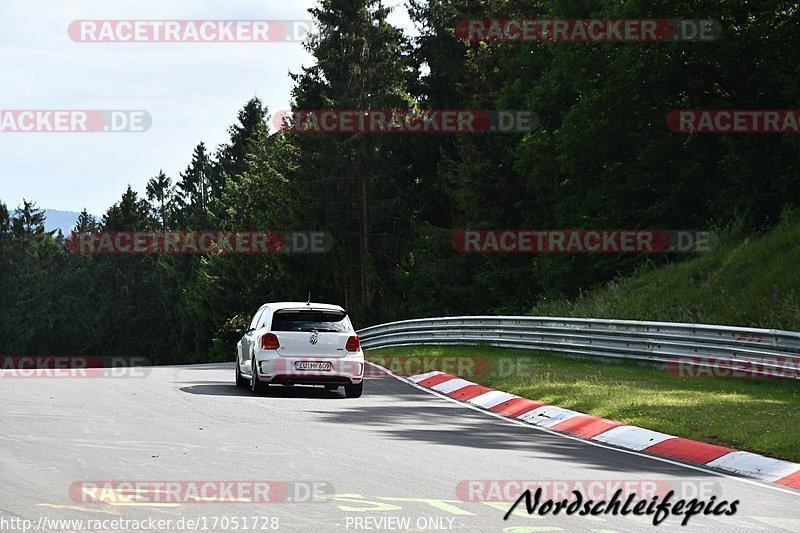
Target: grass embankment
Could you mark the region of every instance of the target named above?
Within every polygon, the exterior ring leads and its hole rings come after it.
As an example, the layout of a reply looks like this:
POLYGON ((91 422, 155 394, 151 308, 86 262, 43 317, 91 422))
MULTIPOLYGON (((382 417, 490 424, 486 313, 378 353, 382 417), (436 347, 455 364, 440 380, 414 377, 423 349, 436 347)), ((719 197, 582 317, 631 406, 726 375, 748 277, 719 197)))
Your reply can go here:
POLYGON ((545 316, 563 316, 687 322, 784 329, 800 331, 800 222, 787 220, 765 236, 740 240, 724 235, 711 252, 683 262, 645 271, 598 288, 573 301, 548 301, 536 305, 529 314, 545 316))
MULTIPOLYGON (((678 436, 800 462, 800 384, 789 381, 767 381, 678 377, 666 371, 644 366, 565 357, 549 353, 482 346, 426 346, 387 348, 367 351, 367 357, 382 363, 405 360, 405 356, 427 356, 426 365, 438 361, 452 365, 454 357, 475 359, 475 371, 461 377, 493 388, 554 405, 678 436), (386 359, 387 355, 398 355, 397 359, 386 359)), ((411 370, 415 373, 438 368, 421 368, 417 363, 411 370)))

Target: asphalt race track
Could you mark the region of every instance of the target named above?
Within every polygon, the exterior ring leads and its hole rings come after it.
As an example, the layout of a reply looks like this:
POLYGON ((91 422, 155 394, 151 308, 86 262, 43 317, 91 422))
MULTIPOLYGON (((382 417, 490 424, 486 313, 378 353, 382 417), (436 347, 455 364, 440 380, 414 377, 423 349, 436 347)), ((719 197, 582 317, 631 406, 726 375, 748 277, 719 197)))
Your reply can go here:
POLYGON ((67 531, 71 527, 53 520, 161 520, 165 526, 144 531, 362 531, 471 531, 512 533, 574 531, 604 533, 642 531, 781 531, 800 532, 800 492, 702 471, 553 434, 497 418, 438 397, 389 376, 367 380, 362 398, 346 400, 342 391, 331 392, 318 388, 275 388, 258 397, 233 385, 233 363, 145 368, 145 377, 59 378, 0 378, 0 531, 20 531, 23 518, 42 531, 67 531), (522 503, 519 516, 502 519, 510 503, 462 500, 468 480, 540 480, 578 482, 617 480, 697 489, 704 499, 741 500, 734 516, 694 516, 684 528, 674 516, 654 528, 651 517, 554 515, 528 516, 522 503), (113 490, 86 494, 84 481, 207 481, 280 481, 289 500, 303 499, 309 486, 318 491, 314 501, 249 502, 246 497, 224 502, 199 499, 163 502, 149 493, 132 494, 113 490))

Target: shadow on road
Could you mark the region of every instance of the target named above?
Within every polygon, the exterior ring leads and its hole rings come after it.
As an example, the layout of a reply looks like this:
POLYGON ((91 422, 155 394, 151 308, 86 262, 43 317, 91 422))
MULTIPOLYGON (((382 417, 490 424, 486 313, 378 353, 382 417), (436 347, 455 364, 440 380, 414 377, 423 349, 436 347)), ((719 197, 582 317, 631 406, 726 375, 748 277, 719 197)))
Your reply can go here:
MULTIPOLYGON (((462 404, 442 400, 388 376, 376 377, 365 379, 364 397, 336 403, 337 409, 318 410, 313 403, 312 412, 320 416, 321 420, 339 427, 350 426, 359 431, 371 427, 396 442, 409 441, 425 442, 435 446, 441 446, 520 451, 532 458, 556 458, 584 467, 587 476, 602 476, 612 472, 644 474, 649 476, 666 474, 687 476, 687 471, 681 467, 649 458, 591 445, 586 442, 517 425, 468 408, 462 404)), ((344 399, 343 389, 328 391, 321 387, 296 386, 289 388, 281 386, 271 386, 259 397, 268 398, 344 399)), ((231 381, 188 381, 181 391, 190 394, 217 396, 254 396, 248 389, 237 388, 231 381)), ((713 475, 695 470, 691 477, 700 478, 713 475)), ((232 364, 222 364, 219 369, 232 369, 232 364)))
MULTIPOLYGON (((366 405, 357 401, 346 404, 347 409, 343 409, 315 412, 331 423, 338 425, 352 425, 356 430, 371 426, 379 430, 388 438, 398 441, 418 441, 440 446, 456 446, 497 450, 514 450, 532 453, 531 458, 554 457, 586 468, 587 475, 604 475, 611 472, 687 475, 687 470, 681 467, 649 458, 591 445, 584 441, 513 424, 458 404, 439 399, 399 381, 379 379, 365 385, 364 396, 383 397, 385 401, 366 405)), ((697 479, 714 475, 701 471, 693 471, 690 476, 697 479)))
MULTIPOLYGON (((185 383, 189 386, 182 387, 178 390, 186 393, 198 395, 244 397, 256 397, 249 389, 236 387, 233 382, 234 362, 225 362, 181 367, 181 372, 185 369, 204 370, 229 370, 231 374, 231 381, 196 381, 190 379, 179 383, 185 383)), ((267 398, 297 398, 320 399, 345 399, 343 386, 335 391, 329 391, 320 386, 296 385, 292 387, 277 385, 271 385, 259 396, 267 398)), ((389 382, 393 385, 399 383, 395 378, 377 371, 374 375, 365 378, 365 391, 375 388, 370 383, 382 383, 389 382)), ((410 387, 394 387, 393 394, 397 396, 417 395, 418 391, 410 387)))
MULTIPOLYGON (((272 398, 299 398, 322 399, 340 399, 345 397, 341 388, 336 391, 328 391, 322 387, 302 386, 298 385, 293 387, 277 386, 273 385, 268 387, 259 397, 272 398)), ((186 393, 199 395, 222 396, 240 396, 253 397, 257 396, 248 389, 236 387, 232 382, 205 382, 179 388, 179 390, 186 393)))
POLYGON ((252 394, 249 390, 237 387, 233 383, 219 382, 207 382, 209 383, 198 384, 182 387, 179 390, 186 393, 199 395, 222 396, 251 396, 252 394))

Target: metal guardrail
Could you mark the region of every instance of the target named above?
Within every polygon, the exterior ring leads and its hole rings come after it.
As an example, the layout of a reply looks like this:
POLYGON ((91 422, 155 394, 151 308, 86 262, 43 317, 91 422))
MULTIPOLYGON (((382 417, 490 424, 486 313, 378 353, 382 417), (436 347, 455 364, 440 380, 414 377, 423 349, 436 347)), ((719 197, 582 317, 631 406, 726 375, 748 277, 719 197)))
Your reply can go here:
POLYGON ((461 316, 400 321, 368 327, 357 331, 364 348, 416 345, 483 344, 502 347, 543 350, 567 354, 630 360, 661 366, 680 365, 689 369, 711 369, 755 376, 800 379, 800 332, 699 324, 575 318, 504 316, 461 316))

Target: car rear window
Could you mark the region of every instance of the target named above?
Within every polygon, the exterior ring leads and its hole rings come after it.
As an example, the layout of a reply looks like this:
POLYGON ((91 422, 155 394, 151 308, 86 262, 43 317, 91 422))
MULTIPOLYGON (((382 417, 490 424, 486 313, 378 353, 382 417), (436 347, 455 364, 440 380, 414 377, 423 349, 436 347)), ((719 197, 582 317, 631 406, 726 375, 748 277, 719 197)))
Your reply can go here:
POLYGON ((353 330, 346 313, 342 311, 290 310, 278 310, 273 316, 271 331, 311 331, 315 329, 320 332, 349 332, 353 330))

